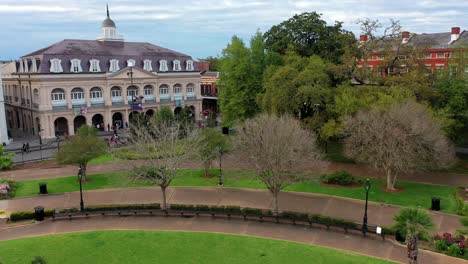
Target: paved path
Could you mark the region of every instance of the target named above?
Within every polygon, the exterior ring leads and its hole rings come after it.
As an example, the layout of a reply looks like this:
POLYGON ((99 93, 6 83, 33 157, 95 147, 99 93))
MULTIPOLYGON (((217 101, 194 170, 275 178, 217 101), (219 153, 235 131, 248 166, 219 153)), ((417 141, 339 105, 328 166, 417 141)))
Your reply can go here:
MULTIPOLYGON (((168 203, 177 204, 235 205, 243 207, 249 207, 267 209, 272 209, 272 199, 270 193, 265 190, 231 188, 201 187, 174 187, 167 190, 168 203)), ((279 210, 311 213, 346 219, 358 222, 362 222, 364 207, 364 201, 346 198, 315 194, 291 192, 281 192, 279 198, 279 210)), ((150 203, 162 203, 162 194, 158 187, 145 188, 111 189, 84 191, 84 200, 86 205, 121 204, 150 203)), ((0 210, 14 211, 31 210, 36 206, 41 205, 47 209, 79 207, 79 192, 40 196, 0 201, 0 210)), ((368 208, 369 224, 388 226, 393 225, 393 216, 399 212, 400 207, 370 202, 368 208)), ((431 211, 435 225, 434 231, 440 233, 447 232, 454 233, 457 229, 461 229, 460 217, 431 211)))
MULTIPOLYGON (((198 232, 207 232, 245 235, 292 241, 308 244, 335 248, 386 259, 407 264, 405 247, 389 241, 346 234, 339 232, 328 231, 321 229, 271 223, 261 223, 253 221, 214 219, 207 217, 182 218, 176 217, 151 217, 147 216, 129 217, 96 216, 91 218, 57 221, 46 221, 41 223, 5 229, 0 229, 0 240, 7 240, 26 237, 75 232, 103 230, 168 230, 198 232)), ((430 264, 463 264, 467 261, 420 249, 419 256, 419 263, 430 264)), ((308 262, 313 263, 313 259, 308 262)))
MULTIPOLYGON (((45 178, 53 178, 76 175, 78 170, 76 166, 53 166, 45 168, 40 168, 6 171, 0 172, 0 178, 10 178, 18 181, 45 178)), ((468 174, 417 172, 416 172, 414 173, 400 176, 397 181, 404 181, 424 183, 451 186, 464 186, 468 187, 468 174)), ((338 163, 331 163, 328 170, 331 172, 346 170, 354 175, 372 178, 384 178, 384 175, 365 165, 338 163)), ((88 165, 87 174, 106 173, 126 170, 130 168, 132 164, 137 164, 142 161, 133 161, 129 162, 118 162, 98 164, 92 164, 88 165)), ((228 157, 223 160, 223 168, 249 169, 249 165, 238 161, 232 157, 228 157)), ((202 163, 198 161, 188 161, 181 166, 184 168, 203 168, 202 163)), ((307 170, 309 165, 305 164, 302 169, 307 170)))

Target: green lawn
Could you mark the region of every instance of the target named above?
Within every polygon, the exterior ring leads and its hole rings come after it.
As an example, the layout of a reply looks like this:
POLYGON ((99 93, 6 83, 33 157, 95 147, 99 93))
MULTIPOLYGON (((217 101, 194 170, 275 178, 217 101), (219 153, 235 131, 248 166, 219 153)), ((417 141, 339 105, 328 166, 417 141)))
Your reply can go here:
POLYGON ((113 154, 108 153, 107 153, 103 155, 90 161, 89 164, 98 164, 103 163, 116 162, 120 160, 116 158, 112 155, 113 154))
MULTIPOLYGON (((371 201, 402 206, 419 206, 423 208, 430 208, 431 197, 435 196, 441 198, 441 208, 442 212, 456 214, 457 208, 455 197, 456 188, 452 187, 403 182, 397 182, 398 187, 402 187, 403 191, 396 193, 391 193, 381 190, 380 187, 385 185, 385 180, 371 179, 372 187, 369 194, 369 200, 371 201)), ((16 197, 34 196, 38 194, 40 182, 47 182, 49 193, 60 193, 78 191, 79 187, 76 176, 60 178, 37 180, 18 182, 17 187, 16 197)), ((88 175, 89 182, 84 183, 84 190, 111 188, 138 187, 150 186, 147 183, 131 180, 127 173, 110 173, 108 174, 100 174, 88 175)), ((315 193, 360 199, 365 199, 365 193, 363 187, 343 188, 336 188, 323 186, 316 180, 305 183, 299 183, 288 186, 285 190, 288 191, 315 193)), ((179 176, 172 182, 171 186, 206 186, 213 187, 217 186, 218 181, 217 177, 209 178, 202 177, 204 170, 179 170, 179 176)), ((252 188, 265 189, 265 186, 260 182, 249 177, 252 172, 245 170, 224 170, 224 186, 229 187, 252 188)), ((217 170, 211 170, 211 174, 217 174, 217 170)))
POLYGON ((267 263, 271 264, 296 263, 313 263, 317 264, 334 263, 370 263, 394 263, 392 262, 338 250, 291 242, 273 240, 262 238, 220 234, 160 231, 98 231, 93 232, 64 234, 20 239, 0 242, 0 260, 7 264, 22 263, 30 263, 34 257, 39 255, 46 258, 48 264, 59 263, 157 263, 161 264, 184 263, 267 263))

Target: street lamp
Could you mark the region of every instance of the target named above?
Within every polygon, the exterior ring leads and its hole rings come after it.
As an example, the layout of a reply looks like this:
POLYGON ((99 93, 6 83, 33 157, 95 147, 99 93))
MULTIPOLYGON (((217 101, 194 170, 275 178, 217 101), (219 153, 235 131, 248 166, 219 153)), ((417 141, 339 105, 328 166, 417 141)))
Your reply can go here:
POLYGON ((217 152, 219 159, 219 177, 218 186, 223 186, 222 173, 222 151, 220 146, 217 147, 217 152))
POLYGON ((369 179, 366 179, 365 188, 366 192, 366 196, 365 209, 364 215, 362 228, 363 236, 365 237, 368 230, 367 221, 367 216, 368 198, 368 194, 371 187, 371 183, 369 179))
POLYGON ((83 173, 83 169, 80 165, 80 168, 78 174, 80 190, 80 211, 83 212, 84 210, 83 194, 82 191, 82 179, 83 173))
MULTIPOLYGON (((130 85, 131 89, 135 88, 133 86, 133 65, 130 65, 130 70, 131 71, 127 72, 127 76, 130 76, 131 86, 130 85)), ((134 101, 133 103, 134 95, 132 91, 132 99, 131 110, 133 113, 133 105, 134 101)), ((128 90, 127 93, 128 95, 128 90)), ((128 100, 127 98, 126 100, 128 100)))

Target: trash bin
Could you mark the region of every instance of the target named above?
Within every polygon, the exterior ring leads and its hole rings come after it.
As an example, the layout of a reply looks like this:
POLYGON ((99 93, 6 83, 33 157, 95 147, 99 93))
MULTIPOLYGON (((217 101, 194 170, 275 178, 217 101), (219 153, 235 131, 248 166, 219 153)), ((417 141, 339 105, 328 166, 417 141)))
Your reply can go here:
POLYGON ((38 206, 34 208, 35 212, 35 220, 38 221, 43 221, 44 219, 45 214, 44 211, 44 207, 40 206, 38 206))
POLYGON ((40 190, 40 194, 46 194, 48 193, 47 188, 47 184, 45 183, 39 183, 40 190))
POLYGON ((438 211, 440 211, 440 198, 436 197, 432 197, 431 210, 438 211))
POLYGON ((222 127, 222 133, 226 135, 230 134, 229 133, 229 127, 222 127))

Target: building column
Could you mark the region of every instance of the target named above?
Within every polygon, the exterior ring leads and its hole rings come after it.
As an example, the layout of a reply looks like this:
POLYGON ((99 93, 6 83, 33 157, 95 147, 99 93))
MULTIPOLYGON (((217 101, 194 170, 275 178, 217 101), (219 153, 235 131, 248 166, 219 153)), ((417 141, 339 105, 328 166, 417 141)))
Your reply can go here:
POLYGON ((106 132, 107 130, 107 125, 108 123, 111 128, 112 126, 112 113, 110 109, 106 109, 104 116, 104 122, 106 132))
POLYGON ((55 132, 54 121, 55 121, 52 117, 48 116, 46 116, 47 123, 46 121, 47 126, 49 129, 48 138, 54 138, 55 136, 55 132))
POLYGON ((74 118, 67 118, 68 126, 68 131, 70 136, 74 135, 75 134, 74 131, 74 121, 73 123, 74 119, 73 121, 74 118))
POLYGON ((123 122, 122 126, 125 128, 126 128, 126 124, 129 124, 129 110, 127 109, 125 109, 123 118, 123 122))
POLYGON ((84 90, 85 95, 85 99, 86 105, 88 108, 91 107, 90 95, 90 91, 91 87, 90 89, 83 88, 84 90))
POLYGON ((128 103, 127 91, 127 87, 125 86, 123 86, 122 89, 122 96, 124 103, 124 105, 127 105, 128 103))

